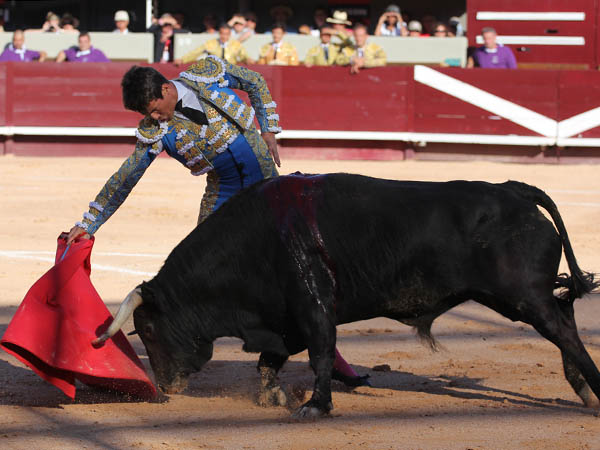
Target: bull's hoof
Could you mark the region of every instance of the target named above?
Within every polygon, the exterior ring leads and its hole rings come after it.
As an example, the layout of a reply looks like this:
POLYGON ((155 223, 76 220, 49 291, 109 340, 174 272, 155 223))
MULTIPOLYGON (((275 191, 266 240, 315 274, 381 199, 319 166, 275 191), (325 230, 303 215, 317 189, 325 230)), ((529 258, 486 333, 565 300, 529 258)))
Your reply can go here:
POLYGON ((585 406, 589 408, 600 409, 600 402, 587 383, 586 383, 582 389, 577 392, 578 395, 582 400, 585 406))
POLYGON ((159 383, 158 386, 161 391, 166 394, 177 394, 181 392, 187 388, 188 384, 188 379, 181 376, 177 376, 171 385, 164 385, 164 386, 159 383))
POLYGON ((316 406, 309 401, 298 409, 291 416, 296 419, 315 419, 329 415, 330 410, 333 409, 333 405, 330 403, 328 403, 327 408, 320 408, 316 406))
POLYGON ((257 404, 262 407, 287 406, 287 398, 285 393, 281 387, 277 386, 269 389, 265 389, 259 392, 257 399, 257 404))

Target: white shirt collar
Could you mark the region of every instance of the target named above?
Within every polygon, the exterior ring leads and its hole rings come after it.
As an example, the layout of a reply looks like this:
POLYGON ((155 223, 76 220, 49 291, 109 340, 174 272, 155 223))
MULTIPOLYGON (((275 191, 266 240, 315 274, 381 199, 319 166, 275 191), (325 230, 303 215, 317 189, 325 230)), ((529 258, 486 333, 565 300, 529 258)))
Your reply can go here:
POLYGON ((177 90, 178 98, 178 103, 181 99, 182 103, 182 107, 188 107, 204 112, 203 108, 200 103, 194 91, 180 82, 175 80, 170 80, 175 86, 177 90))

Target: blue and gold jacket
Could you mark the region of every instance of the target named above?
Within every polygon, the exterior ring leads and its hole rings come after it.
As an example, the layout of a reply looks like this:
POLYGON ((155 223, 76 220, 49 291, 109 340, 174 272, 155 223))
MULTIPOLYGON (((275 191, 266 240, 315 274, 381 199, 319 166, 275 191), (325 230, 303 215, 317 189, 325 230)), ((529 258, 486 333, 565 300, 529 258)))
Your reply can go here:
MULTIPOLYGON (((163 150, 191 170, 192 175, 201 175, 213 169, 212 160, 222 152, 243 132, 258 158, 265 158, 268 153, 265 149, 266 145, 256 132, 254 117, 258 120, 261 130, 276 133, 280 132, 279 117, 275 109, 277 105, 272 98, 262 75, 246 68, 230 64, 214 56, 209 56, 182 73, 176 81, 183 83, 196 93, 208 120, 208 125, 199 125, 177 115, 167 122, 158 122, 146 116, 141 122, 136 132, 137 142, 134 152, 110 178, 93 201, 89 205, 89 211, 84 213, 83 221, 75 223, 92 234, 119 208, 151 163, 163 150), (246 105, 232 89, 239 89, 247 92, 252 106, 246 105)), ((268 171, 267 164, 260 163, 261 170, 268 171)), ((272 176, 271 172, 262 174, 266 177, 272 176)))

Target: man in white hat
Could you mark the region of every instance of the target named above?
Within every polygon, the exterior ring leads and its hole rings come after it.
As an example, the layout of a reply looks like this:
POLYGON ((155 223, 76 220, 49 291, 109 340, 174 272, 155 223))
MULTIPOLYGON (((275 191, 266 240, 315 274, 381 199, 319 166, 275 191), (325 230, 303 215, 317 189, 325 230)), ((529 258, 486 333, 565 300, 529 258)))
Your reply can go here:
POLYGON ((327 17, 326 22, 331 24, 336 33, 336 35, 342 42, 342 44, 346 45, 353 34, 353 30, 346 27, 351 26, 352 22, 348 20, 348 15, 346 11, 338 10, 334 10, 332 17, 327 17))
POLYGON ((115 14, 114 19, 116 28, 114 29, 113 33, 125 34, 129 33, 128 27, 129 21, 129 16, 127 11, 123 10, 118 10, 115 14))

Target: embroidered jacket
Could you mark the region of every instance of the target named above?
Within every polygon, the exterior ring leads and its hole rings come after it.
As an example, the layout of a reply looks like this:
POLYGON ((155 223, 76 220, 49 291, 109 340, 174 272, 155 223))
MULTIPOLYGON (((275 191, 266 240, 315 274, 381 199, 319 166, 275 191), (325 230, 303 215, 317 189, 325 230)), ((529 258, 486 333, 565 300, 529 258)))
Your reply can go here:
MULTIPOLYGON (((374 43, 366 43, 362 49, 363 50, 365 63, 364 67, 368 68, 373 67, 385 66, 387 60, 385 52, 382 47, 374 43)), ((336 60, 336 64, 341 65, 349 65, 352 59, 357 56, 359 49, 354 45, 343 49, 336 60)))
POLYGON ((239 41, 231 39, 226 43, 225 47, 224 58, 223 57, 223 50, 218 39, 213 39, 206 42, 199 47, 189 52, 182 57, 182 62, 185 64, 195 61, 204 54, 213 55, 222 58, 231 64, 245 63, 248 62, 248 56, 245 48, 239 41))
POLYGON ((299 65, 299 61, 296 49, 293 45, 287 42, 281 42, 276 54, 275 53, 272 43, 262 46, 259 53, 258 64, 281 65, 289 65, 294 66, 299 65))
POLYGON ((118 209, 151 163, 163 150, 189 168, 193 175, 201 175, 213 169, 212 160, 223 151, 243 132, 256 154, 265 177, 272 176, 266 160, 269 156, 264 142, 256 132, 254 121, 255 115, 262 130, 277 133, 281 131, 275 103, 261 74, 242 67, 233 65, 213 56, 209 56, 182 73, 177 81, 184 83, 196 93, 208 120, 208 125, 199 125, 187 119, 175 116, 170 121, 158 123, 149 117, 142 119, 136 132, 138 140, 134 152, 110 178, 84 214, 82 221, 76 224, 92 234, 118 209), (231 89, 240 89, 247 92, 252 106, 247 106, 231 89))

